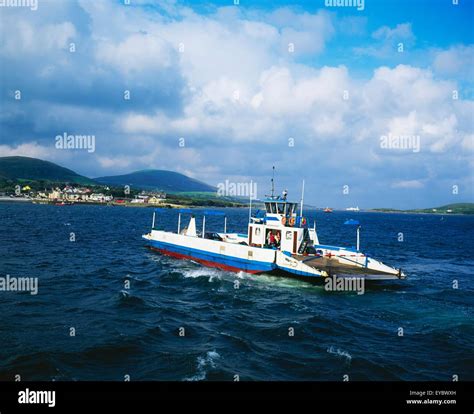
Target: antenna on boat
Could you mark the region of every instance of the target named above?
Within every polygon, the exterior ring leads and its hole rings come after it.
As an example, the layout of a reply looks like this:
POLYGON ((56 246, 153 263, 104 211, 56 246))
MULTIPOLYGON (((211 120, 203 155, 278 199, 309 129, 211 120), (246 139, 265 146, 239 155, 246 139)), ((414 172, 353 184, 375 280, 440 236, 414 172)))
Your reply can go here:
POLYGON ((356 245, 357 251, 360 251, 360 226, 361 228, 360 224, 357 228, 357 243, 356 245))
POLYGON ((304 216, 303 215, 303 209, 304 197, 305 181, 303 178, 302 185, 302 192, 300 208, 300 217, 304 216))
POLYGON ((273 166, 272 169, 272 177, 271 182, 272 186, 271 191, 271 197, 273 200, 274 196, 274 180, 275 166, 273 166))
MULTIPOLYGON (((252 203, 252 193, 250 190, 249 194, 250 193, 249 199, 250 197, 249 206, 249 223, 251 223, 251 219, 252 203)), ((252 184, 252 181, 251 182, 252 184)))

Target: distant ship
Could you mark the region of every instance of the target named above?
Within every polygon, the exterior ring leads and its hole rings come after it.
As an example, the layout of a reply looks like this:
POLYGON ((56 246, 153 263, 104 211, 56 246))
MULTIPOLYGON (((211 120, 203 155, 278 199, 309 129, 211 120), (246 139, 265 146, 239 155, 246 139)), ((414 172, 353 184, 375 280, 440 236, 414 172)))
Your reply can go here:
POLYGON ((333 211, 333 209, 328 207, 326 207, 323 211, 326 213, 332 213, 333 211))
POLYGON ((346 212, 347 211, 359 212, 360 210, 358 206, 356 207, 352 207, 346 208, 346 212))
POLYGON ((282 274, 306 279, 323 278, 336 274, 343 277, 356 274, 367 279, 383 280, 406 278, 401 270, 386 265, 366 255, 359 250, 359 221, 349 219, 345 224, 355 225, 357 229, 357 248, 349 248, 320 244, 315 222, 313 228, 308 227, 307 219, 302 215, 302 202, 298 213, 298 203, 288 201, 286 189, 282 196, 274 196, 272 187, 272 195, 264 200, 265 210, 262 214, 252 215, 250 205, 248 229, 245 234, 227 232, 227 218, 222 211, 203 211, 202 231, 198 231, 195 216, 191 209, 180 209, 178 215, 177 232, 166 231, 156 228, 156 214, 170 214, 168 209, 156 209, 153 214, 152 228, 150 232, 142 236, 149 248, 168 256, 195 261, 204 265, 237 272, 241 271, 254 274, 282 274), (224 232, 211 232, 206 229, 206 218, 210 215, 224 216, 224 232), (181 229, 181 217, 182 213, 189 213, 191 217, 187 226, 181 229))

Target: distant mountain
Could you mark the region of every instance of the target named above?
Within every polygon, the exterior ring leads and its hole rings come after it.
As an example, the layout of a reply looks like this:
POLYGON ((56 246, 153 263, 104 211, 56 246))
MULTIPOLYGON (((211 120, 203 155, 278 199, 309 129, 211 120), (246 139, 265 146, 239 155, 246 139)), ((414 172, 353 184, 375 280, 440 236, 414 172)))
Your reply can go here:
POLYGON ((136 189, 151 190, 160 190, 168 192, 202 192, 206 193, 211 192, 215 192, 216 188, 197 180, 191 178, 179 173, 163 170, 146 170, 138 171, 123 175, 100 177, 94 180, 78 174, 71 170, 60 166, 51 162, 29 157, 17 156, 10 156, 6 157, 0 157, 0 182, 6 182, 7 180, 32 182, 35 181, 43 181, 53 183, 67 183, 85 185, 101 185, 120 186, 129 185, 136 189))
POLYGON ((50 162, 34 158, 19 156, 10 156, 6 157, 0 157, 0 178, 6 180, 43 181, 63 183, 72 183, 84 185, 98 185, 94 181, 86 177, 80 175, 71 170, 50 162))
POLYGON ((129 185, 132 187, 148 190, 160 190, 168 192, 215 192, 216 188, 197 180, 191 178, 179 173, 165 170, 142 170, 123 175, 110 176, 95 178, 97 182, 113 186, 120 186, 129 185))

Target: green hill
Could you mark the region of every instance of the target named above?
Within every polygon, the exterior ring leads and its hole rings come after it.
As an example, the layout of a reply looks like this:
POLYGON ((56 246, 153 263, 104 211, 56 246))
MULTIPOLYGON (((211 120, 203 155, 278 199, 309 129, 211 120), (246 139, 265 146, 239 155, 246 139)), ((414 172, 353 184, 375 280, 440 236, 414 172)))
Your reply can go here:
POLYGON ((383 212, 414 213, 419 213, 442 214, 474 214, 474 203, 455 203, 433 208, 419 209, 402 210, 387 208, 381 208, 373 209, 373 211, 383 212))
POLYGON ((123 175, 100 177, 94 180, 78 174, 71 170, 50 162, 34 158, 19 156, 10 156, 8 157, 0 157, 0 184, 5 187, 9 187, 14 183, 20 183, 42 186, 54 183, 88 185, 92 186, 105 185, 121 187, 128 185, 137 190, 161 190, 170 193, 179 193, 183 192, 208 194, 216 192, 216 188, 197 180, 191 178, 179 173, 163 170, 143 170, 123 175))
POLYGON ((427 213, 450 214, 474 214, 474 203, 454 203, 439 207, 427 209, 423 209, 411 210, 409 211, 427 213))
POLYGON ((97 185, 97 183, 90 179, 80 175, 71 170, 50 162, 34 158, 19 156, 11 156, 7 157, 0 157, 0 179, 16 181, 42 181, 47 182, 70 183, 85 185, 97 185))
POLYGON ((129 185, 132 187, 148 190, 160 190, 168 192, 215 192, 216 188, 197 180, 191 178, 179 173, 165 170, 143 170, 123 175, 102 177, 94 178, 97 182, 113 186, 120 186, 129 185))

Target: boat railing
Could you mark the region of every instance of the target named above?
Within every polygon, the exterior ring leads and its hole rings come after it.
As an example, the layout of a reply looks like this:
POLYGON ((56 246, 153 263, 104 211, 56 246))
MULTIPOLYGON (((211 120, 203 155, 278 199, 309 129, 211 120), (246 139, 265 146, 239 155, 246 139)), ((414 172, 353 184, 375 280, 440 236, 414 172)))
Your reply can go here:
MULTIPOLYGON (((202 212, 203 216, 203 225, 202 230, 200 233, 200 237, 205 237, 206 233, 205 229, 206 225, 206 216, 224 216, 224 233, 228 232, 227 231, 227 215, 223 212, 210 210, 206 210, 202 212)), ((195 211, 188 208, 182 208, 178 210, 178 217, 177 234, 181 234, 181 214, 186 213, 194 215, 195 211)), ((155 227, 156 213, 169 212, 169 209, 159 208, 155 208, 153 212, 152 226, 152 230, 156 230, 155 227)))

